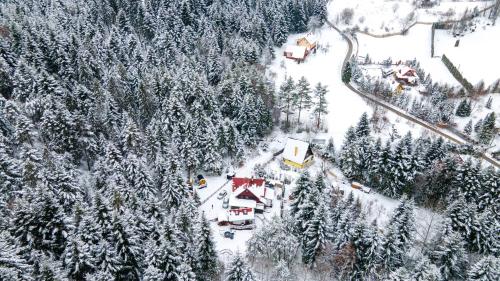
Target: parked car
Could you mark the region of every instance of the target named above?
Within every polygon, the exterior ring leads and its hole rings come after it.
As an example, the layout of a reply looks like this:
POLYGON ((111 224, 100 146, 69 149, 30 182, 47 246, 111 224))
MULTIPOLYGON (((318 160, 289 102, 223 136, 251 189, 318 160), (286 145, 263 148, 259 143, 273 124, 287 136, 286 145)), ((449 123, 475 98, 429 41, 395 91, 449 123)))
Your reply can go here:
POLYGON ((219 200, 224 198, 225 196, 226 198, 227 192, 226 190, 223 190, 218 194, 217 199, 219 199, 219 200))
POLYGON ((225 238, 234 239, 234 237, 235 231, 233 230, 229 230, 224 232, 224 236, 225 238))
POLYGON ((227 197, 225 198, 224 198, 222 206, 225 210, 226 209, 229 207, 229 198, 227 197))

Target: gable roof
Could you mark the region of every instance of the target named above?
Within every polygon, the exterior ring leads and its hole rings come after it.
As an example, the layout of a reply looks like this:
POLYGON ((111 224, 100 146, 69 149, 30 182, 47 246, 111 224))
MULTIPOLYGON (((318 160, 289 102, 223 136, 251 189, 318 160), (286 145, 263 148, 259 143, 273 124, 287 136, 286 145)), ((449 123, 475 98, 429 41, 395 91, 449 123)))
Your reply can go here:
POLYGON ((296 59, 301 59, 305 57, 307 48, 304 46, 296 46, 290 45, 286 47, 285 53, 289 53, 291 55, 287 55, 289 56, 296 59))
POLYGON ((309 149, 309 143, 299 140, 291 138, 288 138, 283 152, 283 158, 299 164, 304 162, 306 156, 309 149))
POLYGON ((261 186, 265 184, 265 179, 245 178, 239 178, 233 177, 232 180, 232 190, 233 192, 240 187, 246 187, 255 185, 257 186, 261 186))
POLYGON ((241 199, 237 198, 236 196, 232 195, 229 200, 229 206, 234 207, 247 208, 251 208, 255 209, 256 207, 257 202, 253 200, 241 199))

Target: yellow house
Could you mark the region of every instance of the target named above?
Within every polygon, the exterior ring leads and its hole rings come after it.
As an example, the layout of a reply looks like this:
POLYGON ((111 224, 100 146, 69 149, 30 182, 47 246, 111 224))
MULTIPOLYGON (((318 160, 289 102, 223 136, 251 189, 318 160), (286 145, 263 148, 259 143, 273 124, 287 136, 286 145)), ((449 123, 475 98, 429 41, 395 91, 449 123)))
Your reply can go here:
POLYGON ((299 140, 291 138, 288 138, 285 147, 283 151, 283 159, 284 163, 290 166, 297 168, 304 168, 312 164, 314 156, 309 143, 299 140))

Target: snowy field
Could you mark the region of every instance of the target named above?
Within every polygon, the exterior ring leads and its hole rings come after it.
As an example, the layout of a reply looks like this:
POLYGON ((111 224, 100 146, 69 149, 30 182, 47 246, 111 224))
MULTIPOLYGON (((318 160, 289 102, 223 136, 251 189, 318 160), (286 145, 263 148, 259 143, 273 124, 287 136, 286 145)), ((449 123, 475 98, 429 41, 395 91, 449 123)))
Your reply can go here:
POLYGON ((491 26, 483 22, 478 22, 476 31, 466 34, 462 37, 456 38, 447 30, 436 30, 435 37, 435 55, 440 56, 444 53, 459 70, 464 76, 468 80, 474 85, 483 80, 487 86, 491 84, 496 80, 500 78, 500 73, 497 69, 500 64, 500 56, 497 54, 500 49, 500 25, 491 26), (460 39, 459 47, 455 47, 456 39, 460 39))
POLYGON ((425 72, 430 74, 433 81, 454 86, 459 86, 459 84, 444 65, 440 58, 431 58, 431 26, 419 24, 410 29, 406 36, 400 35, 383 38, 376 38, 362 34, 357 34, 359 45, 358 56, 365 56, 369 54, 373 61, 381 62, 391 56, 393 62, 411 60, 416 58, 425 72))
MULTIPOLYGON (((299 34, 290 36, 288 41, 282 47, 275 50, 277 57, 270 67, 268 72, 270 76, 274 77, 278 88, 285 79, 285 77, 290 76, 296 81, 303 76, 307 78, 313 88, 319 82, 328 87, 329 91, 327 95, 328 107, 329 114, 326 119, 328 132, 319 134, 315 136, 302 136, 303 139, 320 138, 328 139, 332 137, 337 147, 341 145, 344 139, 345 133, 349 127, 357 124, 361 115, 366 111, 370 116, 373 112, 373 108, 366 103, 362 98, 348 89, 341 81, 341 67, 347 51, 347 44, 337 32, 333 29, 325 26, 317 32, 316 36, 318 36, 321 47, 316 54, 309 55, 305 62, 299 64, 282 56, 283 52, 287 45, 294 45, 296 39, 305 35, 299 34)), ((410 130, 414 133, 415 137, 425 132, 421 127, 415 127, 413 123, 408 122, 391 112, 387 112, 386 116, 399 132, 403 134, 410 130)), ((387 127, 385 133, 386 136, 391 128, 387 127)))
POLYGON ((332 21, 339 24, 341 28, 353 28, 357 27, 359 30, 369 32, 373 34, 383 34, 397 32, 402 30, 415 21, 428 22, 451 20, 460 19, 466 10, 471 11, 476 7, 479 9, 490 6, 493 1, 441 1, 441 5, 426 9, 414 9, 413 0, 397 0, 393 1, 375 0, 334 0, 329 7, 329 16, 332 21), (353 9, 354 13, 351 21, 347 24, 341 20, 341 15, 345 8, 353 9), (413 13, 414 17, 408 16, 413 13))

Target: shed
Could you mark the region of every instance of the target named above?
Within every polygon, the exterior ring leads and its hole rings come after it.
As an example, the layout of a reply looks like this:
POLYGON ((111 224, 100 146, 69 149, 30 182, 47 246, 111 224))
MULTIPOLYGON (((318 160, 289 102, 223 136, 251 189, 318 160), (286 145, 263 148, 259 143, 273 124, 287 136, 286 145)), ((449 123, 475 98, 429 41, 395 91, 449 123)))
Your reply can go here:
POLYGON ((283 152, 283 159, 284 163, 290 166, 297 168, 304 168, 313 163, 313 153, 309 143, 304 141, 291 138, 288 138, 283 152))

